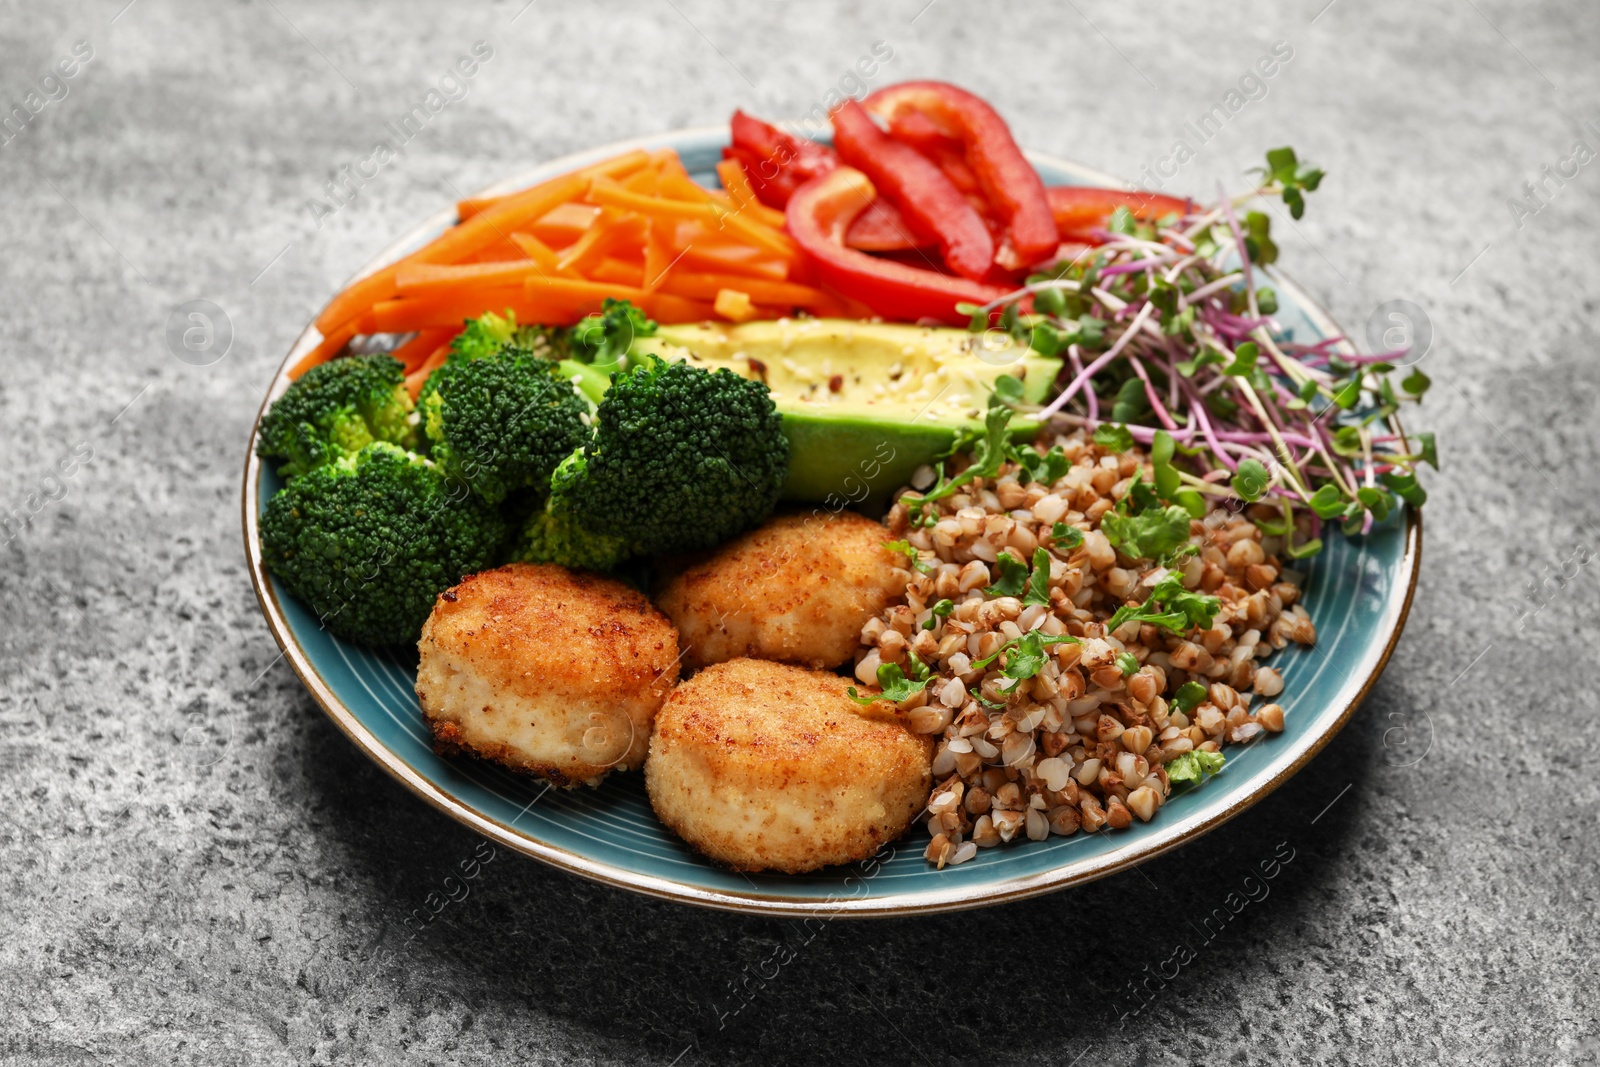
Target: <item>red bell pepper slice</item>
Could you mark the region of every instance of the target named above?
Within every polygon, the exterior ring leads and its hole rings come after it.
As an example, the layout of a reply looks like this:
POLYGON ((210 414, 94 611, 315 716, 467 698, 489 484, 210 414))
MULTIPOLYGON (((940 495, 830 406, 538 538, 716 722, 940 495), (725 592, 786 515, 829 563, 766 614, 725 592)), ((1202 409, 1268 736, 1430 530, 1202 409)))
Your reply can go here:
POLYGON ((1047 195, 1060 240, 1091 238, 1097 230, 1103 230, 1109 217, 1120 207, 1125 207, 1137 220, 1149 222, 1170 215, 1185 216, 1193 210, 1191 201, 1155 193, 1080 186, 1049 187, 1047 195))
POLYGON ((847 99, 833 111, 834 144, 841 161, 863 172, 886 199, 895 204, 915 232, 934 235, 947 267, 958 275, 976 280, 986 276, 994 260, 994 241, 981 216, 935 164, 911 146, 895 140, 880 130, 856 101, 847 99))
POLYGON ((805 138, 796 137, 736 109, 730 122, 731 144, 723 149, 723 158, 737 158, 744 166, 756 197, 767 206, 782 209, 795 190, 815 176, 825 173, 837 166, 837 156, 831 148, 805 138))
POLYGON ((912 225, 891 201, 880 195, 852 223, 847 232, 845 242, 848 247, 871 252, 897 252, 932 246, 935 242, 933 238, 914 233, 912 225))
POLYGON ((986 304, 1006 295, 1003 289, 876 257, 845 247, 845 238, 851 224, 873 201, 877 193, 869 177, 852 167, 842 166, 811 180, 793 194, 786 208, 786 229, 810 262, 817 278, 845 296, 862 301, 886 319, 912 321, 931 319, 954 325, 966 324, 970 318, 955 309, 958 303, 986 304))
POLYGON ((1006 223, 1012 246, 1022 264, 1031 265, 1052 256, 1057 246, 1056 228, 1041 179, 1022 153, 1004 121, 993 108, 977 96, 948 83, 933 81, 914 81, 887 87, 868 96, 863 103, 868 111, 888 121, 892 130, 899 114, 919 111, 943 136, 959 140, 988 201, 1006 223))

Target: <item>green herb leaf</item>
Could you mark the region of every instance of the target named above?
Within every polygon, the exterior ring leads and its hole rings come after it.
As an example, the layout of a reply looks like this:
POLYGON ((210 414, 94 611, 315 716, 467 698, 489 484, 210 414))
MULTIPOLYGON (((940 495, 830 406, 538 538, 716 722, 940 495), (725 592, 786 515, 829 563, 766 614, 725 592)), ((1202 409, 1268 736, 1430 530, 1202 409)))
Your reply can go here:
POLYGON ((1401 388, 1409 395, 1420 398, 1427 390, 1431 384, 1431 379, 1418 369, 1414 368, 1401 382, 1401 388))
POLYGON ((1181 711, 1187 714, 1207 699, 1208 691, 1205 685, 1194 681, 1190 681, 1183 684, 1174 695, 1173 702, 1181 711))
POLYGON ((1175 504, 1184 508, 1190 517, 1195 520, 1203 519, 1206 512, 1206 505, 1203 495, 1196 489, 1185 487, 1178 490, 1173 494, 1172 498, 1175 504))
MULTIPOLYGON (((1055 356, 1066 347, 1065 338, 1059 329, 1047 322, 1039 322, 1032 327, 1029 340, 1030 347, 1044 356, 1055 356)), ((1060 293, 1056 290, 1046 290, 1035 296, 1042 296, 1043 292, 1060 293)))
POLYGON ((975 333, 980 333, 987 329, 989 322, 989 315, 980 305, 964 302, 960 302, 955 305, 956 313, 969 316, 968 330, 975 333))
POLYGON ((1253 264, 1264 266, 1272 264, 1278 257, 1278 248, 1270 237, 1271 219, 1262 212, 1248 212, 1243 221, 1244 242, 1248 256, 1253 264))
POLYGON ((1020 378, 1010 375, 1003 375, 994 379, 992 387, 993 395, 1007 405, 1014 406, 1021 402, 1023 397, 1023 383, 1020 378))
POLYGON ((1052 539, 1058 551, 1070 551, 1082 545, 1084 540, 1084 532, 1079 528, 1057 520, 1052 527, 1052 539))
POLYGON ((1115 422, 1124 423, 1138 420, 1142 415, 1150 410, 1150 406, 1144 382, 1136 376, 1126 380, 1119 389, 1112 406, 1111 417, 1115 422))
POLYGON ((1093 441, 1097 446, 1111 453, 1119 453, 1127 451, 1133 447, 1133 437, 1125 426, 1103 423, 1094 430, 1093 441))
POLYGON ((1313 493, 1307 502, 1316 514, 1323 519, 1330 519, 1342 513, 1346 503, 1336 486, 1330 483, 1322 486, 1313 493))
POLYGON ((1117 655, 1116 662, 1124 678, 1137 673, 1141 666, 1137 658, 1125 652, 1117 655))
POLYGON ((926 574, 931 573, 935 569, 933 565, 922 561, 918 550, 906 540, 884 542, 884 546, 892 551, 905 555, 912 565, 919 573, 926 574))
POLYGON ((1032 571, 1029 577, 1023 600, 1024 605, 1049 605, 1049 581, 1051 566, 1051 560, 1048 551, 1041 546, 1034 550, 1032 571))
POLYGON ((1049 288, 1035 291, 1033 295, 1035 310, 1041 314, 1053 316, 1060 315, 1065 309, 1065 295, 1061 289, 1049 288))
POLYGON ((1025 563, 1013 556, 1008 551, 999 553, 997 564, 1002 575, 996 582, 984 588, 983 592, 987 597, 1014 596, 1021 595, 1029 575, 1029 568, 1025 563))
POLYGON ((1101 529, 1113 546, 1135 559, 1159 559, 1171 553, 1187 542, 1190 535, 1191 514, 1185 507, 1175 505, 1148 509, 1131 516, 1108 512, 1101 519, 1101 529))
POLYGON ((953 600, 941 599, 932 606, 930 617, 923 624, 923 629, 932 630, 937 627, 939 619, 947 617, 952 613, 954 606, 953 600))
POLYGON ((1023 482, 1030 480, 1046 485, 1051 485, 1065 475, 1071 469, 1071 463, 1066 458, 1060 446, 1054 446, 1043 456, 1035 448, 1024 446, 1016 450, 1016 459, 1027 477, 1023 482))
POLYGON ((1191 750, 1166 763, 1165 767, 1169 783, 1176 787, 1183 786, 1191 787, 1197 785, 1207 776, 1217 774, 1225 764, 1225 757, 1222 753, 1197 750, 1191 750))
MULTIPOLYGON (((869 705, 879 700, 888 700, 895 703, 902 702, 923 689, 931 679, 931 675, 915 681, 908 679, 899 664, 887 663, 881 665, 877 672, 878 683, 882 692, 876 695, 861 696, 853 686, 848 689, 848 694, 852 700, 862 705, 869 705)), ((913 656, 913 663, 920 663, 913 656)))
POLYGON ((1000 650, 1006 653, 1006 663, 1001 673, 1006 677, 1014 679, 1019 683, 1037 674, 1044 664, 1048 648, 1053 645, 1071 642, 1077 644, 1077 639, 1067 635, 1051 636, 1036 630, 1031 630, 1010 642, 1000 650))
POLYGON ((1435 434, 1431 432, 1421 432, 1414 435, 1418 443, 1418 454, 1420 461, 1428 464, 1438 471, 1439 467, 1435 434))
POLYGON ((1247 502, 1255 502, 1264 494, 1271 480, 1271 475, 1265 466, 1258 460, 1248 457, 1240 462, 1237 470, 1230 483, 1232 489, 1239 498, 1247 502))
POLYGON ((1426 501, 1427 495, 1414 474, 1397 472, 1391 472, 1380 476, 1380 480, 1400 499, 1416 507, 1421 507, 1426 501))
POLYGON ((1161 579, 1152 590, 1148 599, 1142 605, 1126 605, 1118 609, 1106 624, 1107 633, 1113 631, 1129 620, 1135 620, 1164 628, 1180 634, 1192 629, 1206 630, 1211 628, 1215 616, 1222 606, 1219 598, 1188 590, 1182 585, 1182 575, 1175 571, 1161 579))
POLYGON ((1361 390, 1361 380, 1359 376, 1353 376, 1334 396, 1333 401, 1339 408, 1347 410, 1353 407, 1359 401, 1361 390))
POLYGON ((1226 375, 1238 377, 1249 377, 1255 369, 1259 353, 1259 346, 1252 342, 1244 342, 1235 349, 1234 358, 1222 372, 1226 375))
POLYGON ((1269 287, 1257 287, 1256 296, 1258 310, 1264 315, 1271 315, 1277 313, 1279 306, 1275 290, 1269 287))
POLYGON ((1387 493, 1375 488, 1363 486, 1357 489, 1357 498, 1364 507, 1371 512, 1375 521, 1380 522, 1386 520, 1391 509, 1392 499, 1387 493))

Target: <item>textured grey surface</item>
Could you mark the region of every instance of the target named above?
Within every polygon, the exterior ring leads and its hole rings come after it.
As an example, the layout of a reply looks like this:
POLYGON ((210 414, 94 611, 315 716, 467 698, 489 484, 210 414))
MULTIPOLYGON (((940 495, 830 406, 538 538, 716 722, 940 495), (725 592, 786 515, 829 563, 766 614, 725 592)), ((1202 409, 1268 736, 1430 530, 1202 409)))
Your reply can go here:
POLYGON ((10 1063, 834 1063, 1597 1062, 1595 671, 1598 368, 1594 322, 1600 169, 1592 162, 1521 220, 1506 204, 1526 180, 1600 140, 1600 9, 1582 0, 1189 4, 742 3, 671 0, 634 5, 364 3, 11 0, 0 14, 0 99, 9 111, 81 39, 95 52, 24 134, 0 148, 0 457, 0 680, 0 1060, 10 1063), (1166 188, 1208 194, 1272 145, 1290 141, 1331 172, 1302 224, 1281 234, 1285 265, 1355 331, 1383 301, 1408 298, 1428 311, 1436 340, 1423 365, 1438 383, 1412 424, 1439 431, 1446 469, 1431 479, 1423 579, 1403 642, 1364 708, 1325 753, 1269 800, 1195 845, 1088 888, 962 916, 807 928, 656 903, 587 883, 506 853, 471 868, 483 843, 396 786, 334 731, 281 661, 251 595, 240 546, 238 486, 248 428, 271 371, 315 307, 394 234, 463 193, 560 153, 627 136, 722 120, 736 103, 774 116, 808 111, 881 39, 895 51, 874 84, 917 75, 960 79, 999 104, 1025 144, 1133 177, 1281 39, 1294 56, 1166 188), (478 39, 494 57, 354 203, 317 224, 306 203, 341 164, 352 163, 478 39), (197 368, 174 358, 164 337, 171 308, 200 297, 224 307, 236 334, 225 359, 197 368), (1261 861, 1294 856, 1210 944, 1185 923, 1220 906, 1261 861), (464 862, 477 876, 414 941, 405 922, 464 862), (1161 969, 1181 941, 1195 953, 1141 1008, 1128 983, 1161 969))

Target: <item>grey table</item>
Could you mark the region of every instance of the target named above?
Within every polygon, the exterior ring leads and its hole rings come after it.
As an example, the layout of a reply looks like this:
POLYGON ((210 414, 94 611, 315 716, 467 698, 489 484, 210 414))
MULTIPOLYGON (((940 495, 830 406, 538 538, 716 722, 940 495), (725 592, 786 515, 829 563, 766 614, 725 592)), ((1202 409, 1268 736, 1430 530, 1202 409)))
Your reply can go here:
POLYGON ((1595 541, 1597 510, 1595 250, 1600 241, 1599 8, 1566 2, 1307 0, 1216 5, 745 2, 736 9, 694 0, 578 7, 549 0, 460 3, 13 1, 0 14, 0 102, 13 120, 0 147, 0 414, 0 792, 0 1058, 12 1063, 1081 1063, 1593 1063, 1600 1055, 1596 979, 1595 541), (396 786, 335 732, 276 654, 242 564, 238 494, 246 435, 271 372, 314 308, 394 234, 458 196, 541 160, 616 138, 723 120, 735 104, 779 117, 863 86, 856 64, 881 42, 872 86, 919 75, 958 79, 997 102, 1027 146, 1206 196, 1277 144, 1291 143, 1330 172, 1300 225, 1279 225, 1284 264, 1360 336, 1398 299, 1422 309, 1433 337, 1423 366, 1437 383, 1413 424, 1440 433, 1445 470, 1430 479, 1424 574, 1404 640, 1365 706, 1324 754, 1272 798, 1194 845, 1095 885, 1012 906, 924 920, 800 925, 690 910, 593 885, 488 846, 396 786), (1292 857, 1221 933, 1172 965, 1187 919, 1221 905, 1265 859, 1292 857), (195 299, 222 307, 233 335, 225 353, 173 342, 174 309, 195 299), (394 160, 332 193, 432 88, 446 99, 394 160), (470 893, 410 942, 404 920, 476 855, 470 893), (443 79, 481 41, 474 76, 443 79))

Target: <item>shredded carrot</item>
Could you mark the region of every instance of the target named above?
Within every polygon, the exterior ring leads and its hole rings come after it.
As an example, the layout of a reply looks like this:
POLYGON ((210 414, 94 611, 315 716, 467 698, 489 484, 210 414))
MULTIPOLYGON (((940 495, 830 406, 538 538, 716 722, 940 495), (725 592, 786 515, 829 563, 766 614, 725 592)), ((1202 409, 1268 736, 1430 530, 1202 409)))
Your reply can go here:
POLYGON ((814 314, 866 315, 865 307, 813 282, 814 272, 783 228, 784 214, 758 203, 748 173, 737 160, 725 160, 717 167, 724 189, 708 189, 693 181, 674 149, 636 150, 505 196, 462 199, 457 205, 460 222, 417 251, 358 280, 334 298, 315 320, 324 338, 294 366, 293 375, 339 353, 353 339, 367 333, 417 333, 396 351, 411 374, 420 371, 440 342, 459 330, 462 322, 488 311, 513 311, 522 321, 564 326, 599 308, 606 297, 632 300, 660 322, 679 323, 719 317, 737 320, 781 316, 801 307, 814 314))
POLYGON ((398 299, 380 302, 372 311, 372 328, 374 332, 397 333, 426 328, 460 327, 465 320, 488 311, 503 312, 525 302, 525 293, 518 287, 504 287, 499 289, 481 288, 468 292, 448 292, 415 299, 398 299))
POLYGON ((818 289, 787 282, 729 275, 673 272, 662 284, 661 289, 672 294, 698 299, 715 299, 720 290, 731 289, 746 293, 754 302, 792 308, 797 307, 813 308, 836 303, 834 298, 818 289))
POLYGON ((711 272, 744 275, 776 281, 786 281, 789 272, 786 264, 769 256, 765 250, 743 246, 703 246, 697 243, 689 243, 683 249, 679 262, 685 267, 703 269, 711 272))
POLYGON ((347 346, 353 338, 362 333, 372 331, 370 314, 365 314, 354 319, 330 334, 324 336, 318 344, 290 369, 289 376, 292 380, 297 379, 312 367, 333 358, 347 346))
POLYGON ((504 199, 503 197, 489 197, 485 198, 468 198, 457 201, 458 221, 464 221, 490 207, 504 199))
POLYGON ((718 163, 717 172, 723 183, 724 187, 737 210, 751 212, 758 220, 780 229, 784 223, 784 213, 761 204, 751 186, 743 164, 738 159, 728 158, 718 163))
POLYGON ((645 271, 642 265, 612 256, 607 256, 596 266, 589 271, 590 277, 597 281, 614 283, 632 287, 643 287, 645 271))
POLYGON ((421 330, 413 337, 393 350, 391 355, 401 362, 407 374, 413 371, 441 344, 448 342, 458 330, 439 328, 421 330))
POLYGON ((450 345, 446 343, 439 346, 419 365, 417 369, 406 376, 404 384, 413 401, 417 399, 424 384, 433 371, 445 362, 450 351, 450 345))
MULTIPOLYGON (((416 261, 426 263, 458 262, 531 219, 542 217, 559 204, 572 200, 593 180, 631 174, 650 159, 643 151, 632 152, 503 198, 444 233, 428 245, 400 262, 416 261)), ((317 318, 316 325, 325 333, 342 325, 395 292, 394 276, 398 265, 391 265, 363 278, 336 296, 317 318)))
POLYGON ((715 310, 712 303, 689 299, 659 292, 642 295, 636 302, 646 313, 659 322, 667 324, 689 323, 705 321, 715 317, 715 310))
POLYGON ((599 217, 601 208, 573 202, 561 205, 524 228, 554 248, 567 246, 580 237, 599 217))
POLYGON ((510 239, 522 254, 549 273, 561 273, 556 252, 537 237, 530 233, 518 232, 510 235, 510 239))

